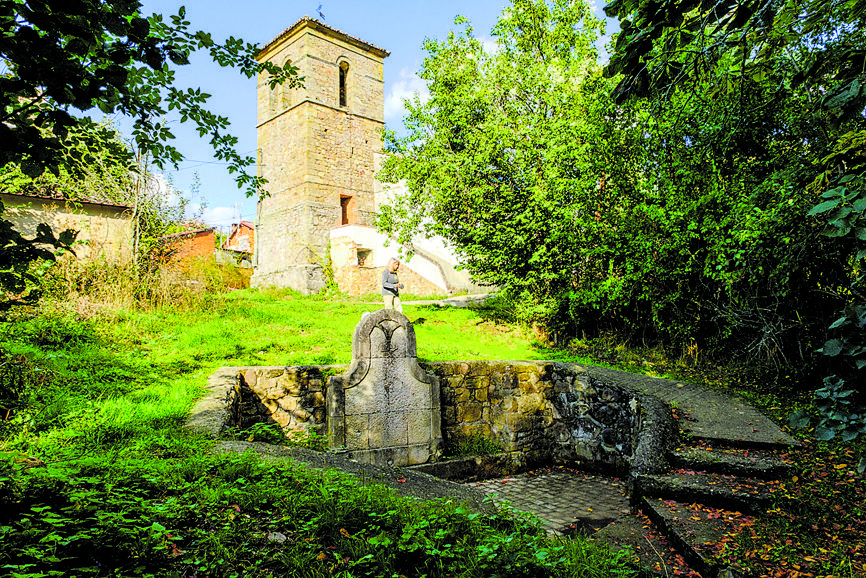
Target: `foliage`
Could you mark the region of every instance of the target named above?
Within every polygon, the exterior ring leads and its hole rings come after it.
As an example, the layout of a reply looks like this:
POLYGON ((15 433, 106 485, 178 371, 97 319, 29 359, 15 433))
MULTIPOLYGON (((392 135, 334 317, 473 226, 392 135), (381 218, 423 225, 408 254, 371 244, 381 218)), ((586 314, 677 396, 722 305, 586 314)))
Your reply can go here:
POLYGON ((551 540, 530 520, 503 512, 491 515, 475 513, 452 502, 441 501, 423 504, 399 498, 379 487, 363 487, 338 475, 305 471, 289 463, 264 462, 252 456, 205 456, 174 458, 169 466, 128 459, 114 465, 101 460, 87 460, 78 471, 53 466, 28 472, 1 470, 18 500, 5 506, 0 523, 4 536, 2 558, 4 576, 30 576, 52 574, 165 576, 186 573, 214 575, 379 576, 411 573, 421 570, 431 576, 490 576, 495 567, 498 576, 608 576, 633 574, 614 557, 586 542, 558 542, 551 540))
POLYGON ((484 456, 493 455, 502 451, 502 447, 500 443, 488 436, 477 434, 473 434, 464 436, 456 440, 450 440, 446 445, 445 455, 458 457, 471 456, 484 456))
POLYGON ((28 239, 13 228, 11 222, 1 219, 4 207, 0 201, 0 311, 4 311, 15 305, 21 305, 35 302, 41 294, 38 272, 34 270, 40 263, 54 261, 56 257, 54 251, 61 249, 72 251, 71 245, 78 233, 68 229, 57 235, 46 224, 38 224, 35 237, 28 239))
POLYGON ((253 442, 260 442, 278 445, 302 447, 319 451, 327 451, 329 446, 327 436, 321 434, 314 430, 284 430, 276 423, 257 422, 244 429, 234 428, 225 433, 229 439, 238 439, 253 442))
MULTIPOLYGON (((166 23, 158 13, 146 19, 137 0, 82 0, 72 3, 61 0, 28 1, 8 0, 0 4, 0 57, 8 71, 0 77, 0 164, 6 176, 21 174, 35 178, 47 170, 59 177, 62 171, 86 183, 106 174, 125 182, 129 173, 117 168, 132 161, 132 150, 119 140, 111 127, 77 115, 97 109, 104 114, 119 113, 134 118, 134 146, 159 167, 182 160, 182 154, 169 142, 174 137, 162 119, 176 109, 182 123, 191 120, 201 136, 209 135, 216 157, 227 162, 230 172, 237 173, 238 186, 248 186, 248 194, 258 193, 261 179, 244 171, 255 162, 253 157, 242 157, 234 148, 238 140, 226 132, 228 119, 212 113, 205 107, 209 96, 198 89, 177 87, 173 67, 188 64, 190 55, 197 50, 207 50, 215 62, 223 66, 237 66, 248 78, 267 71, 271 84, 298 85, 297 68, 256 62, 257 47, 230 36, 223 44, 216 43, 207 32, 191 30, 183 7, 166 23)), ((37 261, 55 259, 50 248, 68 247, 75 234, 67 230, 56 237, 46 225, 40 225, 36 239, 25 239, 0 217, 0 305, 5 309, 14 304, 31 302, 38 297, 37 278, 27 271, 37 261)))
POLYGON ((408 192, 380 211, 378 226, 390 232, 399 232, 400 243, 409 244, 413 235, 440 235, 454 247, 462 263, 480 283, 497 285, 531 304, 525 319, 544 323, 553 322, 560 310, 562 292, 569 287, 577 259, 582 226, 595 209, 595 195, 604 160, 598 150, 604 108, 595 42, 604 27, 584 2, 520 0, 504 11, 492 32, 497 48, 489 53, 462 18, 456 21, 466 27, 443 41, 428 39, 424 44, 427 55, 419 76, 427 82, 430 100, 407 102, 409 113, 404 121, 409 135, 400 139, 389 133, 388 146, 396 153, 388 158, 381 177, 388 182, 406 181, 408 192))
MULTIPOLYGON (((631 97, 648 99, 653 110, 675 110, 678 117, 709 135, 712 147, 727 142, 747 151, 750 161, 773 160, 755 182, 760 191, 786 190, 796 209, 806 214, 804 220, 786 212, 772 215, 767 224, 791 242, 785 259, 758 259, 747 272, 751 278, 769 268, 800 280, 776 285, 773 291, 783 305, 760 320, 785 342, 802 350, 816 349, 822 341, 826 379, 816 394, 819 436, 826 439, 838 432, 849 442, 866 431, 863 392, 853 385, 862 381, 858 371, 866 364, 861 320, 863 239, 864 143, 866 86, 866 10, 861 2, 847 1, 746 0, 719 4, 691 0, 659 3, 640 0, 616 0, 605 8, 609 15, 619 14, 622 30, 605 74, 621 78, 614 95, 623 104, 631 97), (694 102, 713 104, 728 110, 724 115, 694 116, 694 102), (747 127, 753 135, 770 130, 757 150, 739 127, 747 127), (808 332, 789 331, 795 321, 804 322, 808 332), (751 98, 756 92, 765 94, 759 101, 751 98), (801 321, 800 314, 807 311, 812 314, 801 321)), ((711 163, 726 163, 726 156, 714 152, 708 159, 711 163)), ((808 424, 807 414, 796 414, 791 421, 798 425, 808 424)), ((764 306, 752 299, 751 309, 764 306)))
MULTIPOLYGON (((176 87, 173 67, 188 64, 191 53, 206 49, 215 62, 223 66, 237 66, 247 78, 267 70, 274 84, 298 82, 296 68, 256 62, 256 47, 230 36, 222 45, 214 41, 208 32, 191 30, 183 7, 166 22, 161 15, 143 16, 139 1, 115 0, 82 0, 73 4, 56 0, 38 2, 4 1, 0 16, 4 31, 0 54, 10 70, 0 81, 0 119, 0 166, 12 162, 19 164, 27 175, 35 176, 47 169, 54 171, 64 162, 74 173, 95 161, 93 155, 111 141, 109 129, 74 115, 73 110, 125 114, 135 119, 133 134, 137 149, 147 153, 158 166, 177 162, 183 157, 168 141, 174 137, 161 120, 169 111, 177 110, 183 123, 191 119, 202 136, 209 135, 217 157, 229 163, 230 172, 238 172, 238 185, 249 185, 254 193, 259 180, 243 172, 255 159, 240 156, 234 149, 237 139, 225 133, 229 121, 205 109, 209 96, 199 89, 176 87), (70 133, 72 126, 89 129, 70 133), (100 134, 109 136, 104 140, 97 139, 100 134)), ((130 159, 129 150, 112 146, 111 157, 130 159)))
MULTIPOLYGON (((213 455, 208 442, 184 432, 181 426, 207 375, 224 365, 348 362, 352 330, 363 312, 379 306, 347 301, 327 302, 288 291, 244 291, 215 296, 197 308, 164 306, 155 310, 93 308, 77 312, 68 298, 44 300, 36 318, 21 312, 3 322, 0 340, 4 352, 0 368, 17 368, 16 405, 4 418, 0 466, 0 576, 95 575, 393 576, 423 572, 430 576, 626 576, 635 574, 621 559, 583 540, 563 541, 549 538, 532 519, 511 512, 475 513, 451 501, 425 503, 398 498, 379 486, 364 487, 337 474, 303 470, 289 462, 263 460, 250 455, 213 455)), ((520 329, 499 330, 470 310, 407 305, 406 309, 436 347, 425 354, 438 359, 466 355, 496 358, 532 353, 520 329)), ((323 440, 311 436, 296 443, 315 444, 323 440)), ((259 425, 252 433, 259 437, 268 427, 259 425)))
MULTIPOLYGON (((129 146, 110 124, 99 125, 99 131, 83 127, 72 127, 68 131, 82 141, 86 132, 88 138, 100 143, 97 151, 90 152, 91 162, 72 174, 66 166, 60 165, 56 173, 46 172, 36 177, 28 176, 19 165, 11 163, 0 169, 0 183, 5 193, 52 198, 72 208, 81 201, 122 205, 130 208, 133 227, 133 261, 144 264, 164 251, 161 237, 171 232, 186 216, 188 199, 174 188, 171 181, 159 178, 151 172, 147 159, 140 153, 133 153, 135 165, 131 166, 125 156, 116 156, 116 150, 129 150, 129 146)), ((196 195, 201 185, 196 176, 191 194, 196 195)), ((82 155, 89 152, 79 143, 74 151, 82 155)))

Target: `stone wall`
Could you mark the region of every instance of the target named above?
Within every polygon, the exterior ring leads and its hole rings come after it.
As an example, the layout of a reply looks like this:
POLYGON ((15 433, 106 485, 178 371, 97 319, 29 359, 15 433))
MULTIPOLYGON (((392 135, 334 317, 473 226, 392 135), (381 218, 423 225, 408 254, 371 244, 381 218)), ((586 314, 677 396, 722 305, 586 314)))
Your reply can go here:
POLYGON ((328 374, 341 370, 345 366, 295 366, 291 367, 253 367, 241 369, 237 374, 237 382, 233 393, 231 413, 234 427, 246 428, 255 423, 276 423, 286 431, 301 432, 313 432, 324 435, 326 431, 326 417, 324 387, 328 374))
POLYGON ((261 176, 268 180, 266 197, 260 200, 256 224, 256 271, 252 281, 254 286, 289 286, 305 293, 317 292, 322 287, 321 278, 310 274, 309 264, 321 264, 327 250, 330 230, 343 224, 342 202, 348 201, 350 222, 369 225, 374 211, 374 156, 382 151, 381 128, 383 124, 383 60, 389 53, 305 17, 264 47, 258 57, 282 64, 290 62, 305 80, 302 88, 269 87, 267 75, 259 77, 257 129, 261 176), (346 103, 340 103, 340 69, 348 69, 346 103))
POLYGON ((617 469, 627 469, 640 427, 639 405, 633 394, 622 388, 590 380, 582 365, 553 362, 496 362, 477 361, 473 362, 442 362, 421 364, 440 378, 443 403, 443 435, 451 447, 476 437, 493 440, 510 456, 517 467, 529 467, 535 464, 585 462, 617 469))
MULTIPOLYGON (((419 363, 422 369, 438 377, 440 384, 442 435, 447 449, 479 436, 496 442, 514 470, 541 464, 583 464, 589 466, 623 471, 628 469, 641 426, 641 407, 634 395, 624 388, 590 379, 582 366, 557 362, 493 361, 419 363)), ((313 431, 324 434, 328 429, 325 407, 327 376, 345 372, 348 366, 301 366, 297 367, 252 367, 238 371, 235 407, 232 411, 234 425, 245 427, 257 422, 276 422, 289 431, 313 431)))
MULTIPOLYGON (((380 254, 372 255, 370 250, 355 243, 350 237, 340 236, 336 237, 331 236, 331 259, 336 281, 341 291, 349 295, 357 296, 371 293, 381 294, 382 273, 385 267, 377 265, 377 261, 382 261, 380 254), (363 263, 359 257, 359 251, 362 255, 365 251, 369 254, 363 263)), ((401 293, 411 293, 415 295, 426 296, 441 295, 445 294, 446 290, 436 285, 412 269, 411 265, 401 262, 399 273, 399 279, 405 286, 401 293)))

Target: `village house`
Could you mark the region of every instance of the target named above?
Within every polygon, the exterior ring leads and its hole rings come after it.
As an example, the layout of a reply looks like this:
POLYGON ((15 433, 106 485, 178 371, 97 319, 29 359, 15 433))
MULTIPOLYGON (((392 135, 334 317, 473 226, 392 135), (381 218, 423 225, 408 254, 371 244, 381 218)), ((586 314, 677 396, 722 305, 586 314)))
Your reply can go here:
POLYGON ((213 259, 216 248, 216 236, 214 227, 198 227, 163 236, 159 240, 162 247, 162 253, 169 262, 186 262, 196 259, 213 259))
POLYGON ((114 262, 128 261, 132 258, 133 208, 125 205, 79 199, 72 200, 46 193, 45 195, 0 193, 0 199, 5 207, 1 217, 11 222, 16 230, 26 238, 34 238, 39 223, 46 223, 56 235, 67 229, 76 230, 78 235, 72 249, 79 260, 90 262, 101 259, 114 262))

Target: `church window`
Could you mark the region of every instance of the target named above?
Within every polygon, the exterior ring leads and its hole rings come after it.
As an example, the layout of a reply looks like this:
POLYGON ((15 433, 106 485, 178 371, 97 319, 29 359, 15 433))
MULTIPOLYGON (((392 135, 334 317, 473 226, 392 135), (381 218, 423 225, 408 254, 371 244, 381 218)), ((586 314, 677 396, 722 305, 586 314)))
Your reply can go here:
POLYGON ((339 107, 346 107, 348 100, 347 96, 348 88, 347 89, 348 81, 348 77, 349 65, 346 61, 339 64, 339 107))

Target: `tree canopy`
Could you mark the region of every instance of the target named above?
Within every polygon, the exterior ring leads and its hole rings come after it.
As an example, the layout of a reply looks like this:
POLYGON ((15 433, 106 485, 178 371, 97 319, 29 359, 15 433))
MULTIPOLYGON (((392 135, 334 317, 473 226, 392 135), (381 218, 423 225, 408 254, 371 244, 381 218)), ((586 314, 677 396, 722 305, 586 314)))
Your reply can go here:
MULTIPOLYGON (((178 163, 183 155, 170 143, 174 137, 164 122, 167 114, 175 110, 182 122, 192 121, 201 137, 209 137, 217 158, 226 161, 238 184, 250 195, 260 193, 261 179, 245 171, 256 159, 240 155, 235 149, 237 139, 229 133, 229 120, 206 109, 209 95, 196 88, 176 85, 174 67, 186 65, 192 52, 205 49, 219 65, 238 67, 247 78, 267 70, 271 84, 300 84, 297 68, 256 61, 257 46, 232 37, 219 44, 207 32, 192 30, 183 7, 166 21, 160 14, 145 17, 137 0, 3 0, 0 4, 0 58, 7 69, 0 76, 0 191, 9 192, 21 182, 21 176, 38 177, 47 170, 57 177, 51 185, 70 197, 78 197, 98 183, 113 188, 132 181, 129 171, 138 170, 140 183, 148 167, 136 169, 135 152, 159 167, 178 163), (132 147, 116 136, 114 129, 85 115, 92 112, 104 114, 117 113, 134 119, 132 147), (72 178, 78 180, 78 186, 69 186, 72 178)), ((57 235, 43 224, 34 240, 23 237, 7 221, 0 219, 0 287, 6 299, 0 299, 0 309, 37 298, 36 280, 29 268, 38 259, 53 260, 53 249, 68 248, 76 234, 70 230, 57 235)), ((112 190, 115 202, 125 193, 112 190)))
POLYGON ((426 59, 418 76, 427 81, 430 99, 408 103, 407 136, 398 140, 391 133, 388 144, 395 153, 386 164, 382 178, 395 182, 405 178, 408 193, 380 213, 380 228, 399 232, 404 243, 417 234, 439 234, 455 248, 464 264, 480 282, 501 286, 516 294, 526 294, 528 307, 538 309, 531 317, 550 322, 558 305, 557 296, 567 289, 573 275, 575 249, 581 238, 580 214, 593 214, 602 157, 595 154, 601 141, 597 132, 604 104, 593 99, 602 80, 595 45, 603 26, 584 2, 517 1, 503 13, 492 32, 497 47, 488 51, 465 20, 457 18, 463 32, 450 34, 446 41, 425 40, 426 59))
MULTIPOLYGON (((866 307, 862 277, 866 246, 866 53, 866 4, 855 0, 732 0, 724 2, 627 0, 614 0, 605 9, 609 16, 619 15, 622 29, 605 75, 620 79, 614 95, 621 104, 635 98, 650 102, 654 110, 675 110, 678 118, 712 137, 707 146, 717 148, 726 141, 734 146, 712 156, 722 163, 745 151, 750 167, 776 156, 774 163, 754 184, 763 196, 782 189, 805 216, 776 214, 763 226, 791 238, 793 243, 780 260, 764 254, 754 265, 773 268, 781 275, 796 275, 805 293, 789 283, 777 296, 785 306, 768 317, 772 323, 793 325, 795 321, 813 326, 814 341, 799 344, 818 348, 828 359, 824 365, 830 375, 815 395, 820 415, 817 430, 819 438, 829 439, 839 432, 847 441, 866 433, 861 372, 866 368, 866 307), (722 115, 695 115, 696 104, 719 106, 728 110, 722 115), (785 310, 798 313, 786 322, 785 310), (799 313, 808 311, 811 315, 804 320, 799 313)), ((791 422, 802 426, 809 420, 798 414, 791 422)))
MULTIPOLYGON (((137 0, 4 0, 0 5, 0 56, 9 70, 0 79, 0 165, 17 162, 27 174, 34 176, 65 163, 74 169, 93 162, 93 152, 113 142, 96 123, 81 114, 86 112, 119 113, 134 118, 133 138, 137 149, 148 154, 157 166, 180 161, 183 155, 170 143, 173 136, 164 123, 164 116, 175 109, 183 122, 192 121, 201 136, 209 136, 217 158, 226 161, 241 187, 246 185, 249 195, 257 192, 258 179, 243 170, 255 162, 253 158, 240 156, 234 148, 237 141, 228 131, 228 119, 212 113, 205 107, 209 96, 197 88, 176 86, 174 68, 188 63, 191 52, 204 49, 222 66, 235 66, 249 78, 266 69, 274 83, 298 83, 297 68, 256 62, 256 46, 230 36, 224 43, 216 43, 208 32, 192 30, 183 7, 166 21, 159 13, 146 18, 137 0), (68 131, 74 126, 91 130, 68 131)), ((116 147, 111 150, 118 157, 131 158, 128 148, 116 147)))

